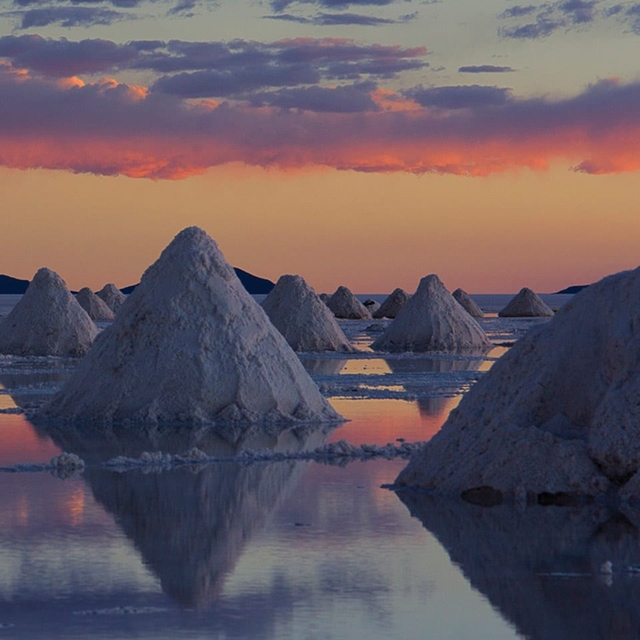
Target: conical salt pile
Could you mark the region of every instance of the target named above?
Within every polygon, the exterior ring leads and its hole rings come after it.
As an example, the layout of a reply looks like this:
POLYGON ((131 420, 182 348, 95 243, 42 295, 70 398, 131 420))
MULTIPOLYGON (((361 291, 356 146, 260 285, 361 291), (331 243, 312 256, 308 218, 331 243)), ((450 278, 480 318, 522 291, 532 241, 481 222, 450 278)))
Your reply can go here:
POLYGON ((54 271, 42 267, 35 275, 24 295, 6 318, 0 322, 0 353, 19 355, 48 356, 81 356, 87 351, 98 333, 97 327, 66 287, 65 282, 54 271))
POLYGON ((178 234, 153 265, 146 270, 141 282, 121 309, 113 324, 102 333, 75 373, 42 413, 42 418, 74 422, 123 423, 213 423, 217 425, 268 424, 333 421, 340 419, 305 371, 298 358, 258 305, 246 291, 212 239, 198 227, 190 227, 178 234))
POLYGON ((372 299, 368 299, 363 302, 363 306, 367 309, 372 316, 380 307, 380 303, 372 299))
POLYGON ((114 319, 114 313, 109 306, 88 287, 83 287, 75 297, 80 305, 94 321, 110 321, 114 319))
POLYGON ((334 313, 335 317, 342 319, 362 319, 371 317, 370 313, 364 306, 352 293, 347 287, 340 286, 326 303, 330 310, 334 313))
POLYGON ((459 287, 452 294, 455 300, 474 318, 484 318, 484 313, 474 300, 470 297, 468 293, 459 287))
POLYGON ((385 300, 377 310, 373 313, 373 317, 377 319, 386 318, 394 319, 410 298, 410 296, 402 288, 396 288, 385 300))
POLYGON ((417 290, 385 332, 371 346, 374 350, 393 351, 452 351, 480 349, 489 347, 491 343, 477 322, 467 314, 453 298, 436 274, 422 278, 417 290))
POLYGON ((552 317, 554 313, 541 299, 538 295, 529 288, 525 287, 497 314, 501 317, 552 317))
POLYGON ((112 283, 108 283, 99 291, 95 294, 104 301, 114 314, 117 312, 126 299, 126 296, 112 283))
POLYGON ((602 494, 619 485, 622 496, 640 498, 640 291, 640 269, 609 277, 581 292, 562 308, 549 323, 531 330, 515 344, 468 393, 440 431, 410 463, 397 479, 398 484, 420 487, 444 494, 492 493, 501 500, 503 495, 522 499, 547 500, 602 494))
POLYGON ((282 275, 275 286, 262 303, 262 307, 275 327, 279 330, 293 349, 300 352, 313 351, 353 351, 352 346, 338 325, 332 313, 301 276, 294 275, 282 275))

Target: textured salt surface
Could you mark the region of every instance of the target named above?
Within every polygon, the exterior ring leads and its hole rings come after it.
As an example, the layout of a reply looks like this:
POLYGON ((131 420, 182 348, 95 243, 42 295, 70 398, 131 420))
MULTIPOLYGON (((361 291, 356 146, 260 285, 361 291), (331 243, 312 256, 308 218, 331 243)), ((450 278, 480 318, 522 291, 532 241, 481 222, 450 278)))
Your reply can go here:
POLYGON ((525 287, 497 314, 502 317, 552 317, 554 313, 542 300, 537 294, 530 289, 525 287))
POLYGON ((174 423, 231 425, 253 423, 276 425, 297 422, 320 422, 341 420, 338 415, 321 395, 295 354, 258 305, 246 291, 212 239, 201 229, 190 227, 178 234, 158 259, 145 273, 140 284, 120 311, 113 324, 105 330, 64 387, 41 412, 40 419, 70 422, 119 423, 174 423))
POLYGON ((467 292, 460 288, 458 288, 452 294, 454 298, 473 318, 483 318, 484 314, 481 308, 472 299, 467 292))
POLYGON ((7 317, 0 321, 0 353, 19 355, 48 356, 81 356, 87 351, 98 333, 98 328, 69 291, 64 282, 56 273, 46 268, 41 268, 35 275, 26 292, 7 317))
POLYGON ((112 283, 108 283, 99 291, 95 294, 107 304, 114 314, 117 312, 126 299, 126 296, 112 283))
POLYGON ((402 309, 410 297, 405 291, 400 288, 396 288, 383 302, 378 309, 374 311, 373 318, 379 319, 386 318, 395 319, 400 310, 402 309))
POLYGON ((99 297, 88 287, 85 287, 80 290, 76 296, 76 298, 81 307, 85 310, 92 320, 97 321, 110 321, 114 319, 114 312, 104 300, 99 297))
POLYGON ((328 307, 334 314, 337 318, 346 319, 357 319, 370 318, 371 315, 367 309, 352 293, 346 286, 340 286, 326 303, 328 307))
POLYGON ((398 477, 398 484, 425 488, 439 493, 456 494, 485 489, 519 500, 551 495, 596 496, 616 490, 623 499, 640 498, 640 410, 637 401, 640 390, 640 269, 611 276, 577 294, 571 302, 562 307, 553 319, 520 339, 469 392, 441 430, 398 477))
POLYGON ((352 351, 353 349, 328 307, 323 303, 302 277, 295 275, 282 275, 275 286, 262 303, 262 307, 273 324, 280 332, 295 351, 352 351))

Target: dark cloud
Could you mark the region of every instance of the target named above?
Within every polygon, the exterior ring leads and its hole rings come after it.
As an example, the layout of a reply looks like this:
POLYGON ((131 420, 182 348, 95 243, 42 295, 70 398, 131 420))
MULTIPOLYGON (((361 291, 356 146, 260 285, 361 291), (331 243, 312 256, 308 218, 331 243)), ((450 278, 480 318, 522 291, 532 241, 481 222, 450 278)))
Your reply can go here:
POLYGON ((536 13, 537 7, 533 5, 528 5, 524 6, 520 5, 516 5, 505 10, 499 17, 502 18, 514 18, 528 16, 536 13))
POLYGON ((501 73, 512 72, 516 71, 511 67, 507 66, 483 65, 469 65, 459 67, 458 72, 463 73, 501 73))
POLYGON ((370 26, 382 26, 409 22, 413 20, 417 17, 417 13, 407 14, 396 19, 379 17, 346 12, 342 13, 325 13, 321 12, 311 17, 300 16, 288 13, 281 13, 263 16, 267 19, 295 22, 301 24, 308 24, 316 26, 343 26, 347 25, 370 26))
POLYGON ((447 110, 472 109, 501 106, 508 102, 511 98, 510 89, 491 86, 467 85, 465 86, 451 86, 426 88, 422 87, 416 87, 405 92, 406 96, 414 100, 423 107, 434 107, 447 110))
POLYGON ((404 0, 271 0, 270 4, 273 10, 279 13, 284 11, 292 5, 299 4, 311 4, 326 9, 342 9, 352 7, 375 6, 387 6, 404 0))
POLYGON ((28 29, 34 27, 41 27, 55 24, 64 27, 103 25, 109 25, 120 20, 126 19, 127 15, 120 12, 107 9, 77 6, 79 7, 52 7, 27 10, 21 13, 20 29, 28 29))

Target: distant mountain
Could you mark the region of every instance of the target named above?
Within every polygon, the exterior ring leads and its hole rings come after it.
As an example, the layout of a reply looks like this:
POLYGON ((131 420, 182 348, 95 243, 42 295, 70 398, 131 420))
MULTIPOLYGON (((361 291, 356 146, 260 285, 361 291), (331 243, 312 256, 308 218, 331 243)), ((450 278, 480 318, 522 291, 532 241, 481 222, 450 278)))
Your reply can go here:
POLYGON ((555 292, 557 294, 574 294, 588 287, 590 285, 574 285, 566 288, 562 290, 555 292))
MULTIPOLYGON (((234 268, 237 275, 241 282, 250 294, 268 294, 274 286, 273 282, 267 279, 259 277, 238 268, 234 268)), ((22 280, 4 275, 0 275, 0 295, 6 295, 10 294, 15 295, 24 294, 29 284, 29 280, 22 280)), ((132 292, 137 285, 132 285, 120 289, 123 293, 128 294, 132 292)))

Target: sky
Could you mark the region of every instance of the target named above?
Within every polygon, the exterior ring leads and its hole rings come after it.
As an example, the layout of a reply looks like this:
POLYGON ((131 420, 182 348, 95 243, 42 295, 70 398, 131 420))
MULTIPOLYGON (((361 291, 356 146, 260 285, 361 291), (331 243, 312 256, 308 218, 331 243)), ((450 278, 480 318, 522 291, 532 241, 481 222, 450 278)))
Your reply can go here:
POLYGON ((640 190, 640 2, 607 0, 522 1, 516 0, 31 0, 0 0, 0 183, 2 187, 0 272, 29 280, 41 265, 57 270, 71 288, 134 284, 180 229, 195 224, 207 230, 233 265, 275 281, 283 273, 301 274, 320 293, 344 284, 359 293, 385 293, 398 286, 413 292, 422 276, 437 272, 450 289, 461 287, 472 293, 515 292, 526 285, 542 293, 597 280, 608 274, 637 266, 640 190))

